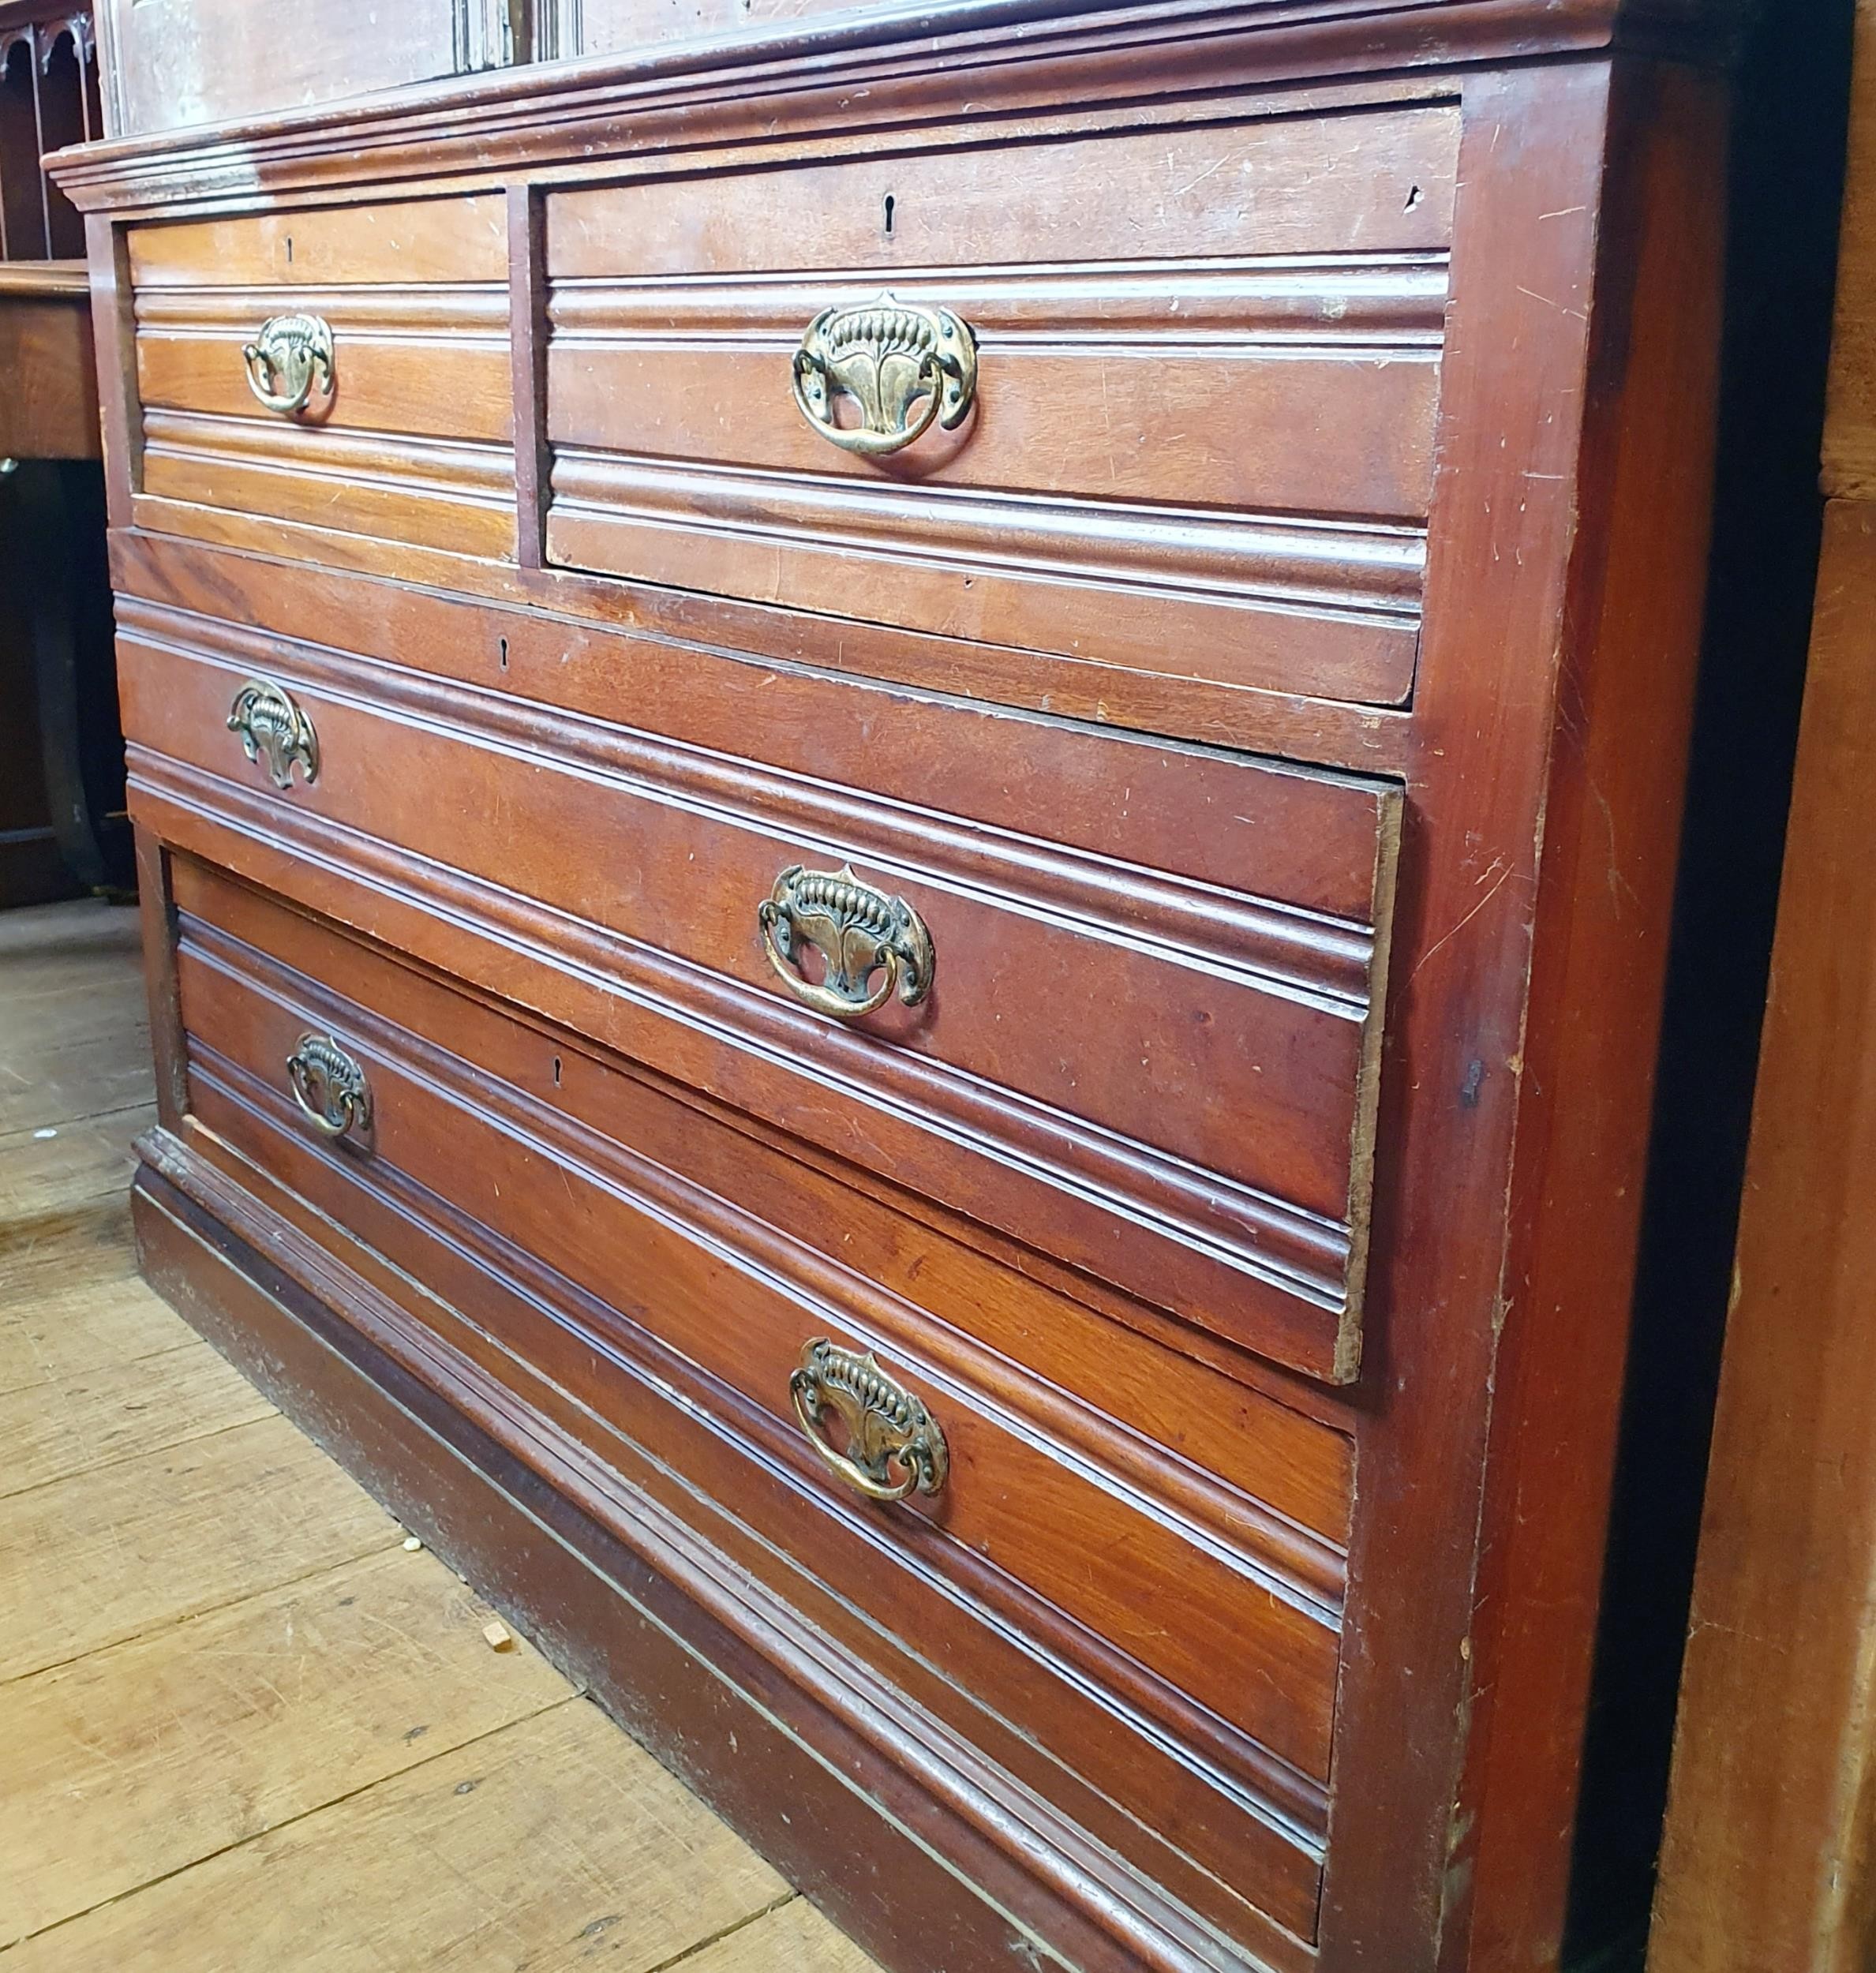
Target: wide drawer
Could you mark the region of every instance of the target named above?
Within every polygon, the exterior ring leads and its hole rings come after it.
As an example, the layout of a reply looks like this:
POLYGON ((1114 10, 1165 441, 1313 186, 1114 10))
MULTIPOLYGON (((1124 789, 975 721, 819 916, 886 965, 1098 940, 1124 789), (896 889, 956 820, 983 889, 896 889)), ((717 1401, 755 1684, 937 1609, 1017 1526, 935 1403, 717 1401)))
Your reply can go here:
MULTIPOLYGON (((129 236, 144 439, 141 519, 169 531, 223 537, 230 515, 512 560, 516 530, 505 202, 486 195, 307 210, 136 227, 129 236)), ((249 526, 234 537, 266 545, 266 528, 249 526)))
POLYGON ((1391 706, 1408 698, 1414 675, 1432 467, 1458 126, 1451 107, 1431 106, 820 162, 547 194, 549 558, 565 565, 1142 673, 1391 706), (863 455, 848 449, 916 432, 903 449, 863 455))
MULTIPOLYGON (((454 1346, 603 1457, 613 1431, 681 1470, 733 1529, 737 1559, 841 1631, 851 1647, 1088 1822, 1101 1840, 1238 1932, 1246 1903, 1308 1937, 1320 1888, 1353 1458, 1346 1438, 972 1257, 591 1049, 179 859, 175 870, 182 1009, 189 1034, 190 1129, 205 1154, 267 1172, 424 1285, 410 1303, 454 1346), (843 1362, 872 1353, 883 1378, 930 1409, 934 1485, 887 1507, 859 1497, 812 1447, 790 1387, 807 1344, 825 1338, 843 1362)), ((846 1434, 824 1413, 818 1436, 838 1454, 846 1434)))
MULTIPOLYGON (((249 870, 269 852, 229 833, 292 845, 303 868, 266 871, 269 881, 374 930, 388 890, 444 913, 447 924, 399 927, 395 941, 474 972, 449 942, 468 923, 492 941, 491 983, 556 1013, 569 968, 606 982, 601 1032, 624 1051, 1217 1334, 1325 1376, 1352 1376, 1358 1350, 1385 957, 1401 797, 1391 785, 739 665, 680 742, 399 670, 126 600, 121 609, 121 683, 140 815, 162 832, 249 870), (828 904, 856 886, 906 960, 897 994, 861 1019, 829 1018, 809 938, 830 946, 828 904), (305 728, 298 763, 254 743, 255 721, 305 728), (378 895, 342 902, 332 870, 348 868, 378 895)), ((876 998, 895 975, 867 974, 876 998)))

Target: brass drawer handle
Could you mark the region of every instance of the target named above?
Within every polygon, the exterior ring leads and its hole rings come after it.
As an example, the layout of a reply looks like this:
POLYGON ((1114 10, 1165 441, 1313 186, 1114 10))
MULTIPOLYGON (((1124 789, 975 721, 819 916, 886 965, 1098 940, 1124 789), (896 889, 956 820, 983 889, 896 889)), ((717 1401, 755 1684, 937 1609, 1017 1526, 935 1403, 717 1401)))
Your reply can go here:
POLYGON ((969 326, 948 309, 908 304, 884 293, 871 302, 831 305, 813 319, 792 360, 792 387, 798 409, 820 435, 844 451, 864 456, 883 456, 913 444, 935 421, 945 430, 954 429, 967 417, 975 398, 977 379, 977 339, 969 326), (845 427, 837 422, 837 403, 841 397, 851 398, 859 410, 859 423, 845 427))
POLYGON ((287 1077, 295 1102, 316 1131, 331 1140, 361 1139, 369 1130, 373 1106, 369 1083, 364 1068, 331 1036, 314 1033, 304 1034, 286 1062, 287 1077))
POLYGON ((796 1415, 811 1445, 831 1471, 871 1500, 889 1503, 903 1499, 914 1492, 935 1495, 945 1484, 949 1459, 944 1432, 923 1403, 885 1374, 871 1353, 863 1355, 841 1349, 824 1337, 808 1342, 789 1383, 796 1415), (823 1436, 824 1419, 831 1412, 844 1429, 847 1451, 841 1452, 823 1436))
POLYGON ((274 786, 283 791, 290 788, 294 766, 299 766, 309 785, 318 779, 320 750, 313 726, 305 712, 283 687, 263 679, 246 682, 235 697, 226 724, 241 737, 246 758, 252 763, 264 758, 274 786))
POLYGON ((795 864, 781 872, 769 897, 758 908, 764 949, 775 971, 796 997, 818 1011, 843 1020, 859 1020, 882 1007, 896 991, 906 1005, 917 1005, 931 990, 935 966, 935 952, 927 929, 916 912, 904 901, 859 882, 849 865, 834 873, 814 872, 795 864), (803 945, 818 951, 825 964, 825 976, 818 984, 805 977, 798 967, 803 945), (882 976, 871 990, 867 982, 876 972, 882 976))
POLYGON ((335 388, 334 341, 331 328, 323 318, 313 315, 294 314, 273 317, 264 323, 253 341, 244 346, 243 356, 248 383, 254 396, 266 409, 286 417, 297 416, 305 409, 316 382, 324 396, 329 399, 335 388))

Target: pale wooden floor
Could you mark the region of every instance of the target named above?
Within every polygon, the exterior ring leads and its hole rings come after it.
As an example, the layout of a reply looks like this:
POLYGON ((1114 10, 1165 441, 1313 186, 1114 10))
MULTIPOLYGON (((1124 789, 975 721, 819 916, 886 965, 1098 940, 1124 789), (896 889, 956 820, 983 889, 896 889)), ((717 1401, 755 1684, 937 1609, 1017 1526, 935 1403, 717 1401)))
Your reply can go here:
POLYGON ((406 1550, 403 1530, 135 1279, 124 1200, 132 1140, 152 1115, 134 912, 92 903, 0 915, 0 1973, 485 1973, 605 1966, 623 1973, 871 1973, 870 1963, 709 1812, 526 1645, 496 1652, 483 1634, 492 1614, 429 1553, 406 1550))

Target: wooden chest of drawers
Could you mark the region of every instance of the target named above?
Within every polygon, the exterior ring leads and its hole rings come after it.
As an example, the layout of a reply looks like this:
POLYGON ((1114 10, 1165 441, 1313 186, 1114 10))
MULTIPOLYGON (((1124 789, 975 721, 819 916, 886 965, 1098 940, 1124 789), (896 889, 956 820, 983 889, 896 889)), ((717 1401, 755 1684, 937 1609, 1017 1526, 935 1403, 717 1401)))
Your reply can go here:
POLYGON ((88 215, 110 456, 120 652, 163 1094, 137 1190, 145 1267, 158 1284, 901 1973, 1031 1966, 1515 1973, 1556 1963, 1622 1358, 1700 599, 1716 318, 1721 99, 1693 7, 1245 0, 1113 10, 965 4, 912 17, 852 9, 689 41, 624 8, 616 57, 64 155, 60 180, 88 215))

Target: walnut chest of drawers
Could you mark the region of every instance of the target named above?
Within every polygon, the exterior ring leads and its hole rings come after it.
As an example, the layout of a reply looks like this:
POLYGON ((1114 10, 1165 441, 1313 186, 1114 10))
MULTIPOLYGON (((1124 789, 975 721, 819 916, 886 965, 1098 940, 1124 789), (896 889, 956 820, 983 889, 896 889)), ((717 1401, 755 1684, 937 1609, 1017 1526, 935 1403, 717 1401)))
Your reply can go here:
POLYGON ((87 218, 105 406, 121 665, 163 1091, 136 1196, 145 1270, 171 1297, 896 1971, 1548 1968, 1559 1951, 1703 578, 1723 118, 1694 10, 1593 0, 1256 0, 1094 9, 974 0, 916 13, 841 9, 674 39, 650 8, 605 9, 608 55, 65 153, 58 174, 87 218))

